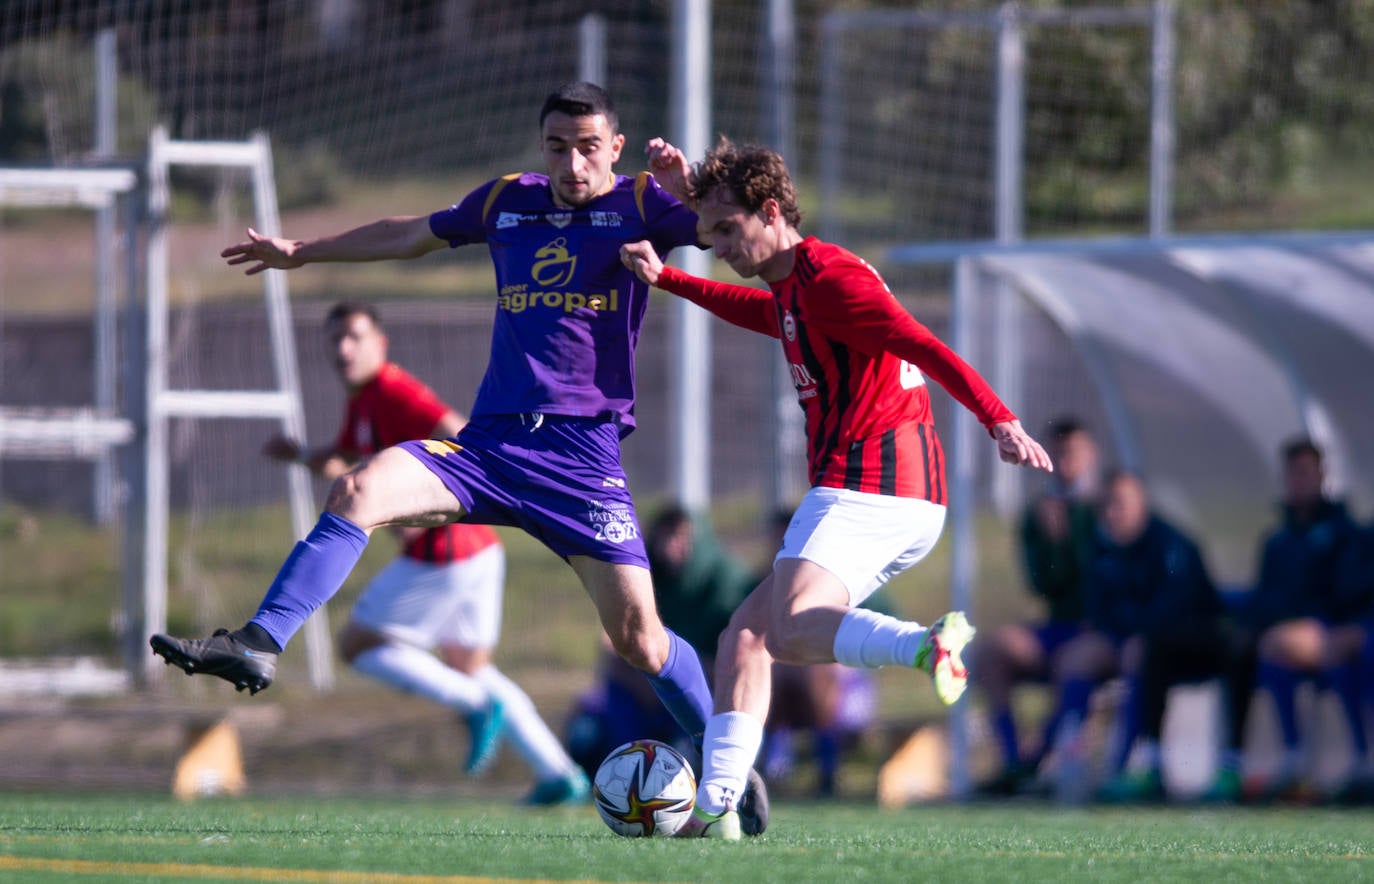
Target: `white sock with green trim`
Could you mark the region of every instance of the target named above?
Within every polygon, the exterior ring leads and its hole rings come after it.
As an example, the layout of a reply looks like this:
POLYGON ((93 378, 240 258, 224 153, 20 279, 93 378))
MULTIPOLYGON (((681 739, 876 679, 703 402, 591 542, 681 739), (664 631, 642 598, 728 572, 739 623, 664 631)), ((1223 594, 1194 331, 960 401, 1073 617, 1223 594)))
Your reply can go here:
POLYGON ((862 608, 853 608, 843 618, 834 639, 833 652, 837 661, 852 668, 875 669, 890 665, 914 666, 917 651, 926 633, 926 628, 917 623, 903 620, 862 608))

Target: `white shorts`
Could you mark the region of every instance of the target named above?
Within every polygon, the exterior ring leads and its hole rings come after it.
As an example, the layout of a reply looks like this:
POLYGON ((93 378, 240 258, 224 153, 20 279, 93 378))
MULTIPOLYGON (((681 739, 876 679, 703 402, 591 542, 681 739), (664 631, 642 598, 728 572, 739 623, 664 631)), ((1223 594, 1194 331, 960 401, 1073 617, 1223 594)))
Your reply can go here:
POLYGON ((947 507, 923 500, 826 487, 813 487, 807 492, 789 524, 776 559, 798 558, 813 562, 835 575, 847 587, 851 607, 861 604, 881 586, 922 559, 933 549, 942 531, 947 507))
POLYGON ((364 589, 354 606, 351 616, 353 621, 396 640, 427 649, 443 644, 454 644, 473 649, 491 649, 497 644, 500 628, 505 566, 504 548, 495 544, 469 558, 448 564, 433 564, 402 556, 394 560, 375 576, 364 589))

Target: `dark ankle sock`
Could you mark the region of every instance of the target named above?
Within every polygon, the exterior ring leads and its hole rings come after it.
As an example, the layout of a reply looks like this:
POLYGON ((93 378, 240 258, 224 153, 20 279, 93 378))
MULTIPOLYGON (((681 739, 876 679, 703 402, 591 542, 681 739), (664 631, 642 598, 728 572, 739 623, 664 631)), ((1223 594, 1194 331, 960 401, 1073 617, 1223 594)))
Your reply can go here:
POLYGON ((236 636, 251 648, 257 650, 275 653, 281 653, 282 649, 265 629, 257 623, 250 621, 243 627, 236 631, 236 636))

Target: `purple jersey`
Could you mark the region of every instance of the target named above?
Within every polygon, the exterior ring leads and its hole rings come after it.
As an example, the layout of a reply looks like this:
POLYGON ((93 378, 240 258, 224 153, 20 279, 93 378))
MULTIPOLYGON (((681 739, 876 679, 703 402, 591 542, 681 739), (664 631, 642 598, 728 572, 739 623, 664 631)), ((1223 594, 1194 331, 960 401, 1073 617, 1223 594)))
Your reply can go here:
POLYGON ((429 216, 431 232, 455 246, 486 241, 496 269, 497 301, 490 360, 471 412, 475 415, 538 413, 597 418, 622 424, 622 434, 634 426, 634 355, 650 288, 623 266, 618 255, 621 244, 648 239, 662 256, 676 246, 696 243, 696 216, 644 173, 634 178, 617 175, 612 191, 575 210, 554 204, 547 175, 516 172, 475 189, 457 205, 429 216))

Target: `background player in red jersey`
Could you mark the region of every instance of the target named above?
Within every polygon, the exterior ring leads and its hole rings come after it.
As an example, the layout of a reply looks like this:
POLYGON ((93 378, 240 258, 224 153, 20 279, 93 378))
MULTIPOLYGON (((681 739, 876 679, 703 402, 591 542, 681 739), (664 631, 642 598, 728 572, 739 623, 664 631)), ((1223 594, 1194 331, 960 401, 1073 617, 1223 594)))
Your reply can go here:
MULTIPOLYGON (((395 527, 403 553, 373 578, 359 596, 340 638, 342 655, 355 669, 392 687, 417 694, 456 711, 468 724, 472 741, 464 770, 477 773, 492 760, 504 733, 534 772, 536 784, 526 800, 534 804, 556 804, 587 799, 589 783, 521 688, 492 665, 492 653, 499 636, 505 565, 504 550, 496 533, 489 526, 458 522, 431 528, 395 527)), ((415 438, 446 438, 456 435, 465 421, 424 384, 388 359, 388 340, 374 306, 358 303, 339 303, 326 316, 325 328, 337 372, 350 394, 343 423, 333 444, 311 451, 295 440, 278 435, 265 444, 264 454, 279 461, 302 461, 314 472, 332 481, 382 448, 415 438)))
POLYGON ((738 609, 720 642, 715 691, 716 712, 706 727, 704 770, 688 835, 739 838, 736 804, 759 746, 770 700, 772 660, 802 664, 836 662, 867 669, 890 665, 914 666, 930 674, 942 702, 957 701, 967 681, 960 654, 974 632, 961 612, 948 613, 929 628, 856 607, 882 584, 925 557, 938 538, 945 516, 944 456, 933 425, 925 375, 930 375, 979 418, 992 435, 1004 462, 1051 470, 1050 458, 976 372, 903 309, 871 266, 842 248, 802 235, 793 182, 780 155, 764 148, 738 147, 724 140, 692 169, 678 149, 656 138, 647 149, 660 182, 697 210, 699 232, 741 277, 762 277, 770 290, 712 282, 664 266, 648 241, 622 245, 621 260, 645 281, 693 301, 734 324, 780 338, 806 419, 811 487, 789 526, 771 572, 738 609))

